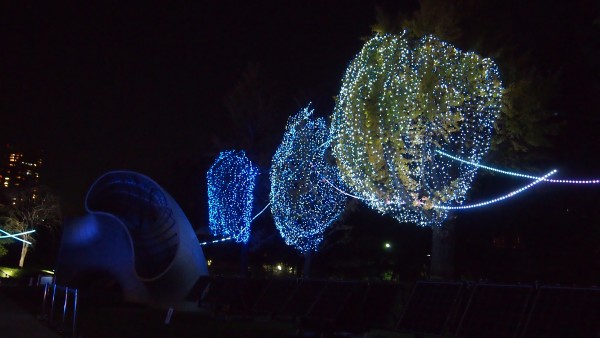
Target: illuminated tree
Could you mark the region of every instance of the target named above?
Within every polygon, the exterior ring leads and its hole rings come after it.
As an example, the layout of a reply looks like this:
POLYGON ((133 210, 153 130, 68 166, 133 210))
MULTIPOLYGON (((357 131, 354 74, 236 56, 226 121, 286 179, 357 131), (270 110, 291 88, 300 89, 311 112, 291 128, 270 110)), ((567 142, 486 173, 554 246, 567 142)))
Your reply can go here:
MULTIPOLYGON (((522 168, 526 164, 545 158, 544 149, 552 145, 552 136, 558 134, 562 124, 555 114, 557 107, 551 102, 559 96, 559 85, 570 81, 560 81, 562 71, 540 67, 540 60, 536 57, 535 44, 529 43, 541 33, 535 29, 528 30, 516 29, 513 19, 513 2, 496 3, 473 0, 418 0, 419 8, 408 16, 380 8, 374 30, 381 33, 397 33, 406 29, 413 38, 431 34, 447 42, 475 51, 481 55, 491 55, 502 71, 502 76, 505 89, 503 94, 501 112, 495 123, 495 129, 492 141, 490 156, 495 163, 522 168)), ((537 19, 544 18, 548 13, 540 14, 536 5, 527 4, 521 7, 523 13, 535 11, 537 19)), ((573 34, 564 33, 571 43, 573 34)), ((568 102, 569 107, 573 107, 574 102, 568 102)), ((575 35, 583 38, 584 34, 579 33, 575 35)), ((555 41, 556 45, 562 44, 555 41)))
MULTIPOLYGON (((244 149, 247 156, 262 172, 268 171, 274 152, 282 138, 284 126, 289 115, 285 113, 291 109, 288 90, 275 79, 267 67, 258 63, 253 62, 248 64, 227 92, 224 98, 223 105, 224 111, 219 116, 227 127, 227 133, 223 133, 216 129, 214 134, 211 138, 213 142, 212 148, 219 152, 224 149, 244 149)), ((241 249, 253 252, 264 246, 272 245, 279 234, 275 228, 271 217, 258 217, 252 223, 252 235, 247 245, 241 249)), ((269 202, 270 183, 268 175, 258 175, 256 181, 254 192, 255 205, 261 208, 269 202)), ((242 260, 246 260, 243 256, 248 254, 242 252, 242 260)))
POLYGON ((5 215, 1 218, 2 228, 9 233, 25 233, 19 237, 23 240, 21 243, 21 252, 18 266, 23 268, 26 256, 31 246, 35 245, 35 238, 33 233, 26 233, 33 230, 38 230, 42 228, 53 230, 57 228, 61 222, 61 212, 58 199, 55 195, 43 188, 25 189, 12 192, 9 197, 11 204, 5 207, 4 213, 5 215))
POLYGON ((287 244, 294 247, 307 257, 318 248, 323 239, 323 233, 343 212, 345 205, 346 197, 334 188, 341 184, 338 169, 327 161, 327 152, 329 136, 329 131, 323 118, 312 119, 313 110, 305 108, 289 119, 283 139, 274 156, 270 173, 271 185, 270 197, 272 214, 277 228, 287 244))
POLYGON ((209 229, 214 236, 231 237, 237 242, 247 243, 250 236, 250 226, 252 214, 254 186, 258 170, 246 156, 244 151, 225 151, 220 153, 213 165, 207 173, 209 214, 209 229))
POLYGON ((400 221, 439 226, 447 218, 448 212, 434 207, 454 203, 462 203, 476 173, 477 168, 458 163, 438 153, 438 149, 478 163, 489 149, 494 122, 499 112, 502 98, 502 89, 495 63, 472 53, 465 53, 429 35, 417 40, 409 39, 405 33, 400 35, 378 34, 368 41, 347 69, 333 115, 332 124, 333 153, 337 160, 343 181, 366 204, 382 213, 392 215, 400 221))
MULTIPOLYGON (((560 83, 571 83, 571 81, 559 81, 560 71, 540 68, 540 61, 533 46, 530 41, 539 35, 539 31, 531 30, 514 29, 513 4, 507 3, 490 3, 473 0, 459 1, 437 0, 418 0, 419 9, 406 16, 390 7, 380 8, 373 30, 380 33, 398 33, 406 30, 415 38, 431 34, 447 42, 476 52, 482 55, 491 55, 502 71, 502 76, 505 87, 503 94, 500 115, 495 122, 494 134, 490 152, 487 157, 488 161, 506 166, 516 166, 522 169, 529 163, 538 163, 549 156, 545 149, 552 144, 552 136, 557 134, 561 126, 560 117, 555 114, 557 107, 552 107, 552 100, 563 95, 558 95, 560 83), (488 20, 491 16, 497 20, 488 20)), ((454 278, 454 255, 456 242, 455 221, 456 217, 451 216, 441 227, 434 227, 432 235, 431 270, 432 277, 454 278)), ((534 4, 522 9, 526 11, 537 10, 534 4)), ((585 35, 579 34, 563 34, 568 37, 585 35)), ((569 107, 573 107, 573 102, 569 101, 569 107)))

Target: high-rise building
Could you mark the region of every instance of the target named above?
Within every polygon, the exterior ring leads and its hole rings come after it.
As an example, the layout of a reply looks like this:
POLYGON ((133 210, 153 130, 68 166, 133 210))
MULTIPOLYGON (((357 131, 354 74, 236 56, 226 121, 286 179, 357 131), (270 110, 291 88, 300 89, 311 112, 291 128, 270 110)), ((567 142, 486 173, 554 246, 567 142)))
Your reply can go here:
MULTIPOLYGON (((35 198, 35 190, 39 183, 40 171, 42 164, 42 159, 23 152, 12 146, 7 143, 0 151, 0 189, 3 193, 3 201, 6 197, 6 192, 17 189, 31 189, 32 198, 35 198)), ((10 201, 14 203, 16 201, 10 201)), ((4 202, 9 202, 5 200, 4 202)))

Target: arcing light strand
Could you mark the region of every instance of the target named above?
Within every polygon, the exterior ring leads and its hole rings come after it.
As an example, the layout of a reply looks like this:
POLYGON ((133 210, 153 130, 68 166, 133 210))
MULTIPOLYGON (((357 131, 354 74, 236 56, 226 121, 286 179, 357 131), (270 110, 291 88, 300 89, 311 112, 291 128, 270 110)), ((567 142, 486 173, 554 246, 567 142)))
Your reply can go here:
POLYGON ((18 237, 16 236, 27 234, 33 232, 35 232, 35 230, 14 234, 12 234, 1 229, 0 228, 0 232, 4 233, 7 236, 2 236, 2 238, 12 238, 14 239, 30 245, 33 243, 18 237))
POLYGON ((521 188, 503 196, 487 201, 469 205, 450 206, 438 205, 434 205, 434 208, 448 210, 454 210, 467 209, 479 207, 484 206, 498 202, 504 200, 520 193, 532 187, 537 184, 546 180, 546 178, 552 175, 558 171, 553 170, 545 175, 539 178, 535 181, 521 188))
MULTIPOLYGON (((225 237, 227 238, 223 238, 210 241, 205 241, 200 243, 201 246, 223 242, 233 239, 232 237, 225 237)), ((267 210, 270 205, 270 203, 268 203, 261 211, 254 216, 250 222, 254 221, 257 217, 259 217, 263 212, 267 210)), ((1 239, 1 235, 0 237, 1 239)))
POLYGON ((322 176, 314 166, 312 163, 311 166, 320 177, 325 182, 340 193, 349 197, 365 201, 365 199, 361 197, 347 192, 339 188, 332 183, 325 177, 322 176))
POLYGON ((258 217, 265 211, 266 211, 271 204, 270 201, 265 207, 252 218, 250 222, 254 221, 257 217, 258 217))
POLYGON ((227 241, 232 239, 232 237, 227 237, 225 238, 217 239, 217 240, 201 242, 200 245, 202 246, 210 244, 218 243, 227 241))
MULTIPOLYGON (((547 177, 557 172, 554 170, 542 177, 537 177, 536 181, 528 185, 510 193, 501 197, 496 198, 485 202, 481 202, 476 204, 471 205, 451 206, 434 205, 433 208, 437 209, 448 210, 454 210, 467 209, 484 206, 498 202, 509 198, 528 189, 541 182, 546 182, 548 181, 547 177)), ((323 180, 325 181, 338 191, 343 194, 360 200, 361 198, 346 192, 335 186, 326 179, 323 180)), ((416 203, 422 206, 425 204, 423 203, 416 203)))
MULTIPOLYGON (((542 177, 537 176, 509 171, 487 166, 460 158, 446 153, 440 150, 436 150, 436 152, 447 157, 460 162, 476 167, 507 175, 537 180, 542 177)), ((555 183, 578 184, 600 184, 600 179, 575 180, 573 179, 543 179, 544 182, 555 183)))
POLYGON ((0 239, 3 238, 9 238, 11 237, 24 235, 32 233, 36 231, 37 230, 31 230, 27 231, 18 233, 14 233, 9 235, 0 235, 0 239))

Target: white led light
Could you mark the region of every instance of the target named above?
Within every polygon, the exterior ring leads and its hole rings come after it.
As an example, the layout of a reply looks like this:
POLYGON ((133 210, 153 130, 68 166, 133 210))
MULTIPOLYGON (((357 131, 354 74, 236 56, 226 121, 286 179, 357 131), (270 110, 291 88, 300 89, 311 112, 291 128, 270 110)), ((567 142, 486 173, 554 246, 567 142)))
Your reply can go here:
POLYGON ((257 217, 258 217, 265 211, 266 211, 271 204, 270 201, 265 207, 252 218, 250 222, 254 221, 257 217))
POLYGON ((202 242, 199 244, 202 246, 210 244, 218 243, 230 240, 233 238, 231 237, 227 237, 225 238, 217 239, 212 241, 208 241, 202 242))
POLYGON ((282 141, 273 158, 270 172, 271 186, 270 196, 271 210, 275 224, 286 244, 294 247, 304 254, 316 251, 323 238, 323 234, 326 228, 338 218, 345 208, 346 197, 337 190, 332 188, 332 183, 341 184, 338 169, 327 162, 325 156, 327 148, 320 146, 326 143, 329 137, 329 131, 323 118, 312 119, 313 110, 305 108, 289 119, 286 128, 282 141))
POLYGON ((11 238, 22 242, 27 244, 31 245, 32 243, 28 241, 18 237, 18 236, 28 234, 36 231, 34 230, 32 230, 24 232, 13 234, 10 233, 4 230, 0 229, 0 233, 1 232, 5 234, 5 236, 0 236, 0 238, 11 238))
MULTIPOLYGON (((436 152, 454 160, 480 168, 507 175, 525 178, 532 179, 536 180, 542 177, 532 175, 509 171, 487 166, 477 163, 465 160, 461 158, 451 155, 437 149, 436 152)), ((580 184, 600 184, 600 179, 575 180, 573 179, 543 179, 544 182, 555 183, 580 184)))
POLYGON ((535 181, 521 188, 510 193, 494 199, 483 202, 478 203, 469 205, 449 206, 439 205, 434 205, 434 208, 448 210, 453 210, 468 209, 480 207, 496 203, 514 196, 532 187, 537 184, 546 180, 546 178, 556 173, 556 170, 552 170, 552 171, 545 175, 539 178, 535 181))
POLYGON ((9 238, 11 237, 24 235, 32 233, 36 231, 37 230, 29 230, 24 232, 16 233, 5 235, 0 235, 0 238, 9 238))
MULTIPOLYGON (((432 36, 426 36, 415 41, 403 35, 376 35, 365 44, 346 70, 333 114, 331 130, 331 144, 344 184, 350 190, 345 195, 360 199, 372 208, 382 213, 391 215, 402 222, 410 222, 422 225, 440 225, 448 215, 447 211, 432 206, 463 202, 477 171, 475 167, 462 166, 436 152, 437 148, 478 163, 489 150, 494 122, 500 111, 503 90, 497 68, 493 61, 471 53, 466 53, 432 36)), ((321 142, 324 148, 328 142, 321 142)))

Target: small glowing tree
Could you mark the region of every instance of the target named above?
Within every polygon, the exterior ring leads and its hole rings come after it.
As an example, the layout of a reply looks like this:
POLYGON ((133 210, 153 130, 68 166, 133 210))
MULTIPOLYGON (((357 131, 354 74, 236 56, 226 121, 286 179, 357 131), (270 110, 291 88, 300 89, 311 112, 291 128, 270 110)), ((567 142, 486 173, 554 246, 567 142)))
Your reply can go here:
POLYGON ((301 252, 306 258, 305 262, 304 275, 308 277, 310 255, 317 250, 323 239, 324 232, 344 211, 346 197, 333 187, 341 184, 338 169, 327 161, 326 154, 329 141, 329 131, 323 118, 311 119, 313 111, 305 108, 289 119, 283 139, 274 156, 270 173, 271 185, 270 199, 272 212, 275 224, 286 244, 292 246, 301 252))
POLYGON ((253 196, 256 177, 259 171, 246 156, 244 151, 226 151, 221 152, 207 173, 209 214, 209 229, 214 236, 231 237, 237 242, 247 243, 250 236, 250 228, 254 196, 253 196))

